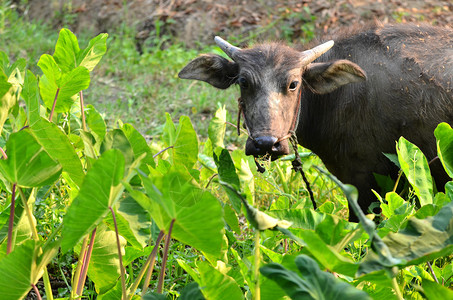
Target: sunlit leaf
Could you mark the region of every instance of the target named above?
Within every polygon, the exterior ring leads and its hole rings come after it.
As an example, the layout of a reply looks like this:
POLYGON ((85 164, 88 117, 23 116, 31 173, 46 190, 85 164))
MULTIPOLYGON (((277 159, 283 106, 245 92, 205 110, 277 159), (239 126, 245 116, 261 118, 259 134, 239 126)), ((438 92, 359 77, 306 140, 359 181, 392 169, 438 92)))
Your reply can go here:
MULTIPOLYGON (((222 209, 217 199, 208 192, 198 188, 193 184, 190 175, 172 170, 160 178, 154 178, 154 183, 149 177, 141 176, 142 181, 148 196, 141 195, 136 192, 131 194, 137 202, 145 208, 149 212, 159 228, 167 230, 172 219, 175 219, 172 232, 172 237, 186 244, 194 247, 208 254, 218 257, 220 253, 222 241, 222 229, 224 225, 222 218, 222 209)), ((127 191, 131 192, 130 187, 127 191)))
POLYGON ((55 108, 55 112, 67 112, 75 101, 71 98, 82 90, 87 89, 90 82, 90 75, 88 69, 82 66, 76 68, 67 73, 62 73, 52 56, 48 55, 42 55, 37 65, 42 69, 44 74, 39 82, 40 91, 43 102, 48 109, 52 108, 55 98, 57 98, 57 102, 55 108))
POLYGON ((84 236, 93 230, 105 216, 109 211, 109 206, 113 204, 121 194, 122 186, 120 183, 124 176, 124 158, 121 152, 116 149, 112 149, 104 152, 87 173, 84 180, 78 195, 69 207, 63 221, 62 238, 62 251, 65 252, 70 249, 84 236))
MULTIPOLYGON (((95 283, 96 291, 100 294, 102 294, 114 287, 119 279, 120 271, 117 245, 115 231, 111 230, 101 223, 96 230, 96 236, 91 259, 88 271, 89 278, 95 283)), ((122 255, 124 255, 124 248, 126 244, 126 240, 120 236, 120 240, 122 255)))
POLYGON ((211 139, 212 144, 212 148, 214 149, 218 147, 224 148, 224 139, 226 128, 226 111, 225 107, 222 107, 217 110, 214 117, 211 120, 209 124, 208 133, 210 141, 211 139))
MULTIPOLYGON (((128 124, 124 124, 121 129, 127 138, 133 150, 135 158, 139 158, 142 154, 147 153, 143 161, 144 163, 155 167, 155 163, 154 160, 153 155, 145 139, 132 125, 128 124)), ((147 168, 143 167, 142 170, 147 168)))
POLYGON ((198 284, 203 294, 206 299, 223 299, 227 300, 234 299, 243 299, 242 293, 239 287, 235 281, 229 276, 220 272, 209 264, 209 263, 201 261, 198 264, 197 268, 198 274, 188 265, 183 261, 178 259, 179 265, 186 270, 198 284))
POLYGON ((30 132, 49 154, 50 156, 61 164, 63 171, 68 173, 73 181, 79 186, 81 186, 85 174, 81 162, 72 145, 63 131, 56 125, 42 118, 35 121, 35 124, 30 127, 30 132))
POLYGON ((55 49, 53 56, 56 62, 61 70, 66 73, 72 70, 77 67, 76 59, 78 54, 80 50, 77 38, 70 30, 64 28, 60 30, 59 37, 56 44, 55 49))
MULTIPOLYGON (((453 202, 449 202, 435 216, 424 219, 420 219, 413 217, 409 218, 405 228, 396 233, 391 232, 383 238, 383 242, 387 245, 392 256, 400 260, 402 262, 394 264, 400 267, 415 265, 441 257, 452 253, 453 249, 453 202)), ((378 270, 383 268, 378 257, 371 251, 365 258, 360 266, 359 273, 367 273, 378 270)))
POLYGON ((0 279, 0 294, 2 299, 9 300, 23 299, 31 288, 32 266, 36 258, 35 253, 35 243, 33 240, 29 240, 18 246, 7 256, 0 260, 0 279))
POLYGON ((84 49, 79 52, 77 56, 77 66, 83 66, 87 68, 91 72, 101 59, 106 52, 107 49, 106 42, 108 34, 102 33, 90 40, 89 45, 84 49))
POLYGON ((449 124, 445 123, 440 123, 437 127, 434 133, 437 140, 437 149, 438 155, 448 175, 453 179, 453 130, 449 124))
POLYGON ((33 126, 35 122, 36 122, 40 119, 39 110, 40 106, 39 101, 39 94, 38 83, 36 78, 32 72, 28 70, 25 77, 24 84, 22 91, 22 96, 26 102, 27 110, 27 115, 29 123, 29 126, 33 126))
POLYGON ((428 300, 449 299, 453 299, 453 291, 446 287, 438 283, 428 280, 423 280, 422 283, 423 290, 424 294, 428 300))
POLYGON ((8 154, 8 159, 4 160, 0 160, 0 171, 7 180, 12 183, 16 183, 20 186, 27 187, 36 187, 53 183, 59 176, 61 172, 61 165, 52 159, 46 151, 44 147, 39 144, 28 130, 24 130, 11 134, 7 142, 6 147, 8 154))
POLYGON ((170 151, 173 155, 173 160, 175 164, 182 164, 189 170, 193 167, 196 162, 198 158, 198 140, 197 135, 195 131, 189 118, 185 116, 181 116, 178 126, 176 130, 176 138, 173 147, 170 151))
MULTIPOLYGON (((143 249, 149 240, 151 232, 150 233, 151 223, 150 216, 131 196, 120 199, 118 202, 116 216, 119 234, 125 238, 132 246, 138 249, 143 249)), ((109 224, 109 228, 114 229, 111 215, 110 213, 104 221, 109 224)))
POLYGON ((401 168, 412 186, 422 206, 433 203, 432 193, 433 195, 433 183, 427 159, 419 148, 402 137, 398 140, 397 149, 397 153, 401 168))
POLYGON ((162 142, 163 140, 165 146, 168 147, 173 146, 174 143, 176 138, 176 128, 172 120, 170 115, 166 112, 166 122, 163 130, 162 137, 162 142))
POLYGON ((10 110, 16 103, 17 99, 15 95, 17 88, 8 82, 7 76, 0 72, 0 134, 4 124, 8 116, 10 110))

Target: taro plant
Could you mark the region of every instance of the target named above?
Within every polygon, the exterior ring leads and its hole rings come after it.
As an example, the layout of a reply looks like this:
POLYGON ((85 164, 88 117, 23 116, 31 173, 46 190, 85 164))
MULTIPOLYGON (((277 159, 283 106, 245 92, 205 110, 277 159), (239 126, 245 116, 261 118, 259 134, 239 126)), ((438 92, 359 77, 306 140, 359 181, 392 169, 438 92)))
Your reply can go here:
MULTIPOLYGON (((119 121, 109 127, 93 105, 84 105, 83 92, 89 85, 93 70, 106 52, 107 34, 101 34, 91 40, 85 48, 81 48, 75 35, 64 28, 59 35, 53 55, 44 54, 37 63, 43 74, 34 74, 27 69, 23 58, 11 63, 5 54, 0 54, 0 142, 2 157, 0 161, 0 294, 2 299, 22 299, 30 293, 34 297, 52 299, 56 296, 54 271, 59 270, 65 281, 64 300, 95 296, 100 299, 280 299, 286 296, 296 299, 439 298, 450 299, 453 274, 452 254, 453 185, 449 181, 443 193, 435 192, 427 161, 420 149, 403 138, 398 141, 394 160, 401 168, 401 176, 408 178, 404 193, 398 194, 401 179, 391 185, 390 192, 377 196, 382 209, 378 226, 358 210, 360 224, 350 223, 343 218, 347 200, 352 208, 356 207, 357 190, 325 172, 319 159, 304 149, 299 148, 302 164, 318 205, 315 211, 300 174, 291 171, 290 156, 275 162, 265 162, 267 171, 263 174, 257 172, 254 160, 239 150, 228 150, 231 146, 226 137, 232 123, 225 107, 219 107, 210 123, 206 138, 199 138, 189 118, 183 115, 175 122, 168 113, 160 135, 151 144, 130 124, 119 121), (44 205, 58 216, 51 223, 41 211, 44 205), (59 264, 55 258, 61 255, 71 256, 70 267, 59 264)), ((449 175, 453 177, 453 128, 441 123, 435 131, 439 157, 449 175)))

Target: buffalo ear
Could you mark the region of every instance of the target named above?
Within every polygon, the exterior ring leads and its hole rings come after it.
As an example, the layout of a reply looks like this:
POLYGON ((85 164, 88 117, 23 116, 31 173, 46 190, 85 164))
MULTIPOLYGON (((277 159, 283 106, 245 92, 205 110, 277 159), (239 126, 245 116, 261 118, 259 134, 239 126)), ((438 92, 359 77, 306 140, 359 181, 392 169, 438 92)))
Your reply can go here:
POLYGON ((235 82, 239 71, 239 67, 236 63, 218 55, 212 54, 203 54, 190 62, 179 72, 178 77, 184 79, 193 79, 206 82, 217 88, 226 89, 235 82))
POLYGON ((347 84, 366 80, 366 74, 359 66, 347 60, 337 60, 337 61, 322 63, 312 63, 308 65, 303 75, 304 82, 316 93, 321 94, 329 93, 342 86, 347 84))

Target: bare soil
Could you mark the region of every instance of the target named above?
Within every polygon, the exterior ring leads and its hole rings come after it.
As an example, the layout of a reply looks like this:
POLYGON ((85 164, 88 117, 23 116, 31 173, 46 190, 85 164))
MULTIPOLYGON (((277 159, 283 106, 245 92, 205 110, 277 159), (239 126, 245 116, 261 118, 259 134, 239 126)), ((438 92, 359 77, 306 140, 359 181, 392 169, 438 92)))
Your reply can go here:
POLYGON ((52 0, 29 0, 27 7, 22 9, 25 16, 50 22, 57 27, 69 21, 73 31, 78 32, 89 30, 95 33, 108 32, 120 25, 125 24, 136 29, 135 34, 139 48, 148 37, 155 37, 157 30, 160 37, 165 34, 184 42, 189 46, 195 46, 200 43, 211 43, 213 36, 218 35, 246 40, 252 32, 258 39, 309 39, 312 31, 317 35, 324 33, 334 34, 343 28, 371 22, 425 22, 441 26, 453 25, 453 1, 449 0, 326 0, 279 1, 275 0, 225 0, 221 1, 207 0, 128 0, 74 0, 70 1, 52 0), (160 25, 156 30, 157 21, 160 25))

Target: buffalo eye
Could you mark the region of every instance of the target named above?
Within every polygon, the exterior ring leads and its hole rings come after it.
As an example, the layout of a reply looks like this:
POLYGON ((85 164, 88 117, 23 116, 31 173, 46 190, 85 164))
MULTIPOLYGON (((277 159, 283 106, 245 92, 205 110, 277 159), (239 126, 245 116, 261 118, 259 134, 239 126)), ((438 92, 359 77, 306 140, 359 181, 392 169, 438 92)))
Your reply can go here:
POLYGON ((237 82, 241 88, 245 89, 248 88, 248 84, 247 80, 243 77, 239 77, 237 80, 237 82))
POLYGON ((288 89, 291 91, 295 91, 299 83, 298 81, 292 81, 289 86, 288 89))

